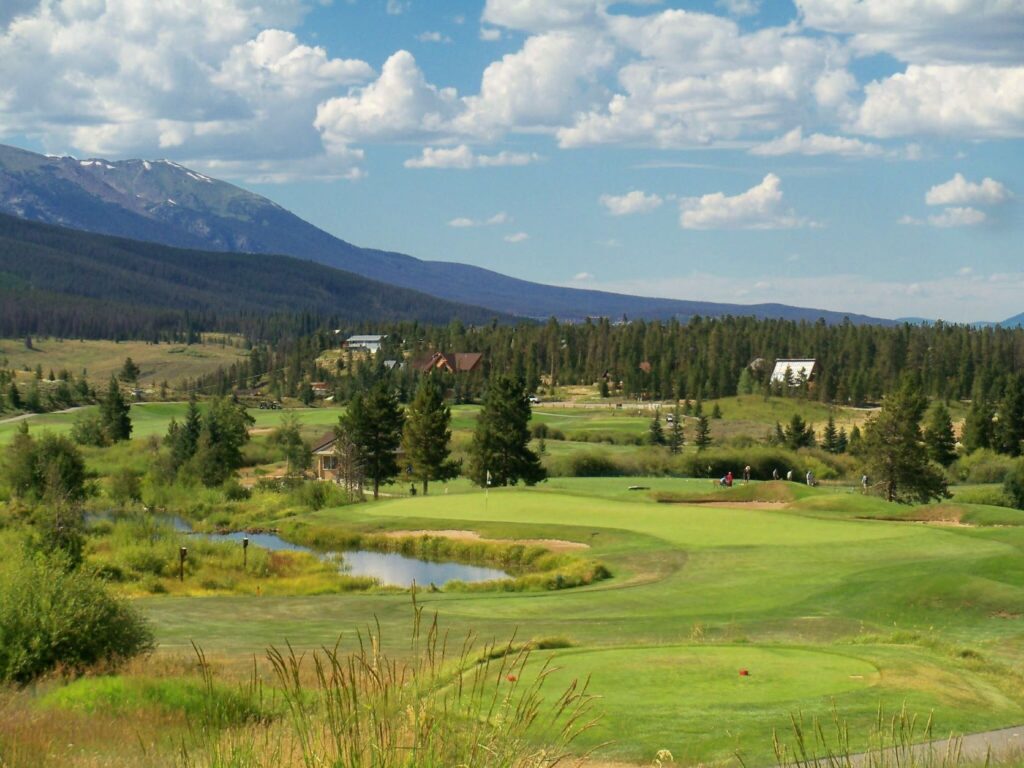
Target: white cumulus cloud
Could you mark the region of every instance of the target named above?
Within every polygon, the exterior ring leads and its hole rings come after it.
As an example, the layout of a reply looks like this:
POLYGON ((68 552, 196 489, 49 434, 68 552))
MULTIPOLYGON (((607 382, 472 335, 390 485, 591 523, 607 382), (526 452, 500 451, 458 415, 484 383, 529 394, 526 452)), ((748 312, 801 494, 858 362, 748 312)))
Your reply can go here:
POLYGON ((350 144, 362 141, 401 140, 443 135, 450 131, 450 121, 460 108, 456 90, 449 88, 438 88, 427 81, 411 53, 403 50, 391 55, 385 63, 378 79, 346 96, 333 98, 319 104, 314 124, 321 133, 328 148, 347 148, 350 144))
POLYGON ((942 213, 928 217, 928 223, 934 227, 945 228, 975 226, 984 223, 987 219, 986 213, 971 207, 948 207, 942 213))
POLYGON ((425 147, 419 157, 409 158, 404 163, 405 168, 420 169, 467 169, 511 166, 524 166, 538 161, 541 157, 535 153, 521 153, 504 150, 493 155, 477 154, 467 145, 463 144, 452 148, 443 148, 425 147))
POLYGON ((783 207, 783 194, 779 177, 769 172, 761 183, 735 196, 728 196, 721 192, 706 194, 700 197, 685 198, 680 201, 680 226, 685 229, 776 229, 808 226, 812 223, 799 217, 783 207))
POLYGON ((513 244, 517 244, 525 241, 529 239, 529 235, 524 232, 517 232, 505 236, 504 239, 505 242, 513 244))
POLYGON ((609 33, 628 59, 618 71, 619 89, 599 107, 578 114, 573 123, 558 130, 559 143, 565 148, 610 143, 640 143, 663 147, 682 146, 739 138, 752 132, 774 132, 791 127, 792 116, 803 111, 844 114, 850 110, 848 91, 855 85, 845 69, 846 52, 834 39, 803 37, 795 27, 773 27, 746 33, 732 20, 709 14, 674 9, 643 16, 609 15, 606 21, 609 33))
POLYGON ((640 190, 635 190, 620 196, 605 194, 600 197, 599 201, 612 216, 619 216, 650 212, 655 210, 663 204, 663 199, 657 194, 647 194, 640 190))
POLYGON ((928 205, 991 205, 1003 203, 1012 197, 1011 193, 1002 183, 987 177, 979 183, 969 181, 960 173, 956 173, 953 178, 946 182, 932 187, 926 192, 925 201, 928 205))
POLYGON ((1018 0, 839 0, 795 0, 804 24, 820 30, 852 36, 852 45, 860 54, 888 53, 903 61, 922 63, 989 61, 1024 62, 1024 14, 1018 0))
POLYGON ((978 64, 974 65, 929 66, 911 65, 903 72, 865 86, 865 98, 852 127, 859 132, 880 137, 927 134, 967 138, 1018 138, 1024 136, 1024 67, 1006 67, 978 64))
POLYGON ((837 155, 849 157, 877 157, 884 154, 884 149, 879 145, 851 138, 814 133, 805 137, 801 127, 797 127, 780 137, 758 145, 749 150, 752 155, 777 156, 792 154, 812 155, 837 155))
POLYGON ((467 228, 502 225, 511 222, 511 218, 506 212, 501 211, 486 219, 474 219, 467 217, 458 217, 449 221, 448 226, 456 228, 467 228))
POLYGON ((95 155, 159 157, 170 155, 183 162, 210 170, 215 163, 235 177, 281 179, 302 175, 330 178, 358 175, 359 152, 352 150, 327 157, 312 121, 318 103, 330 94, 371 78, 374 71, 361 60, 332 58, 323 47, 303 45, 287 28, 299 24, 307 7, 301 0, 192 0, 187 3, 171 0, 84 2, 15 3, 16 14, 0 16, 0 133, 38 136, 44 147, 95 155))

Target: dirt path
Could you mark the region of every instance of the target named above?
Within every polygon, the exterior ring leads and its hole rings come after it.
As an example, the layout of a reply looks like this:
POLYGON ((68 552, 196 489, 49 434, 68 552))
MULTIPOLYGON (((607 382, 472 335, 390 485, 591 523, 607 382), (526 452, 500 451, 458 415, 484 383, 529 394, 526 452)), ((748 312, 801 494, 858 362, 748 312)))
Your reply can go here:
MULTIPOLYGON (((960 762, 955 764, 982 764, 990 754, 993 761, 1020 761, 1024 756, 1024 725, 966 735, 960 741, 960 762)), ((919 760, 931 753, 940 758, 945 755, 950 744, 948 738, 919 744, 913 747, 914 758, 919 760)), ((579 768, 646 768, 653 763, 627 763, 594 759, 589 759, 579 763, 579 768)), ((858 768, 879 764, 878 753, 860 753, 851 756, 849 765, 858 768)), ((898 763, 894 751, 888 750, 889 761, 885 764, 902 765, 907 755, 901 755, 898 763)), ((830 765, 829 761, 822 759, 817 763, 824 768, 830 765)), ((847 764, 841 758, 840 763, 847 764)))
POLYGON ((43 416, 53 414, 58 414, 71 413, 90 406, 75 406, 73 407, 56 411, 44 413, 28 413, 17 416, 0 419, 0 424, 16 423, 25 420, 39 416, 43 416))

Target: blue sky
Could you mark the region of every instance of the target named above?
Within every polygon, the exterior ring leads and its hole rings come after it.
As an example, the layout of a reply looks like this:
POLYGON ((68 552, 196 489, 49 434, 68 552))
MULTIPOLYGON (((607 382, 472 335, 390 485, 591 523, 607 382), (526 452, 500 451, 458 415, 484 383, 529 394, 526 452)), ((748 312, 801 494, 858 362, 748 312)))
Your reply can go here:
POLYGON ((1000 320, 1024 310, 1024 5, 1018 0, 732 0, 614 3, 592 0, 260 0, 4 0, 0 19, 0 139, 36 150, 84 156, 168 158, 254 189, 329 231, 357 244, 402 251, 422 258, 466 262, 542 282, 682 298, 748 303, 774 301, 892 317, 923 316, 959 321, 1000 320))

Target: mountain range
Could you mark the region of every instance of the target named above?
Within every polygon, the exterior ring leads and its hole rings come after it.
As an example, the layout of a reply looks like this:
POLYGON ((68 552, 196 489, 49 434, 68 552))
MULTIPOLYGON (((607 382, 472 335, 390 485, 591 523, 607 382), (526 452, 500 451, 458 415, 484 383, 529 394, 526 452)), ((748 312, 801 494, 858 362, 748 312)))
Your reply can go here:
POLYGON ((459 263, 421 260, 404 254, 359 247, 315 227, 266 198, 168 161, 83 159, 47 156, 0 144, 0 211, 17 217, 92 232, 198 250, 294 256, 394 286, 415 290, 452 302, 486 308, 495 313, 534 318, 556 317, 573 321, 595 316, 658 319, 737 315, 831 322, 882 323, 891 321, 855 314, 771 304, 746 305, 643 297, 546 285, 513 278, 485 269, 459 263))
MULTIPOLYGON (((292 257, 202 251, 89 233, 0 214, 0 335, 13 336, 43 332, 66 336, 138 336, 141 329, 155 333, 197 326, 235 328, 246 323, 266 323, 272 315, 313 317, 353 326, 366 321, 414 320, 442 324, 457 319, 481 325, 497 317, 492 310, 459 304, 292 257)), ((507 321, 512 317, 498 314, 497 319, 507 321)))

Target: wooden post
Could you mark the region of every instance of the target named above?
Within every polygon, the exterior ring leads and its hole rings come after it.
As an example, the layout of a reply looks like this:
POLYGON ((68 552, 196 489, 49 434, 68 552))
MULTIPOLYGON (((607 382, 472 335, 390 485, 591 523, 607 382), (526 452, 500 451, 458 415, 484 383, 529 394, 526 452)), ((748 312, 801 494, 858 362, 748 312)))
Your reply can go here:
POLYGON ((247 549, 249 545, 249 540, 248 536, 244 536, 242 541, 243 551, 243 570, 246 570, 247 566, 247 549))
POLYGON ((187 547, 181 546, 179 552, 179 579, 183 584, 184 576, 184 564, 187 557, 187 547))

